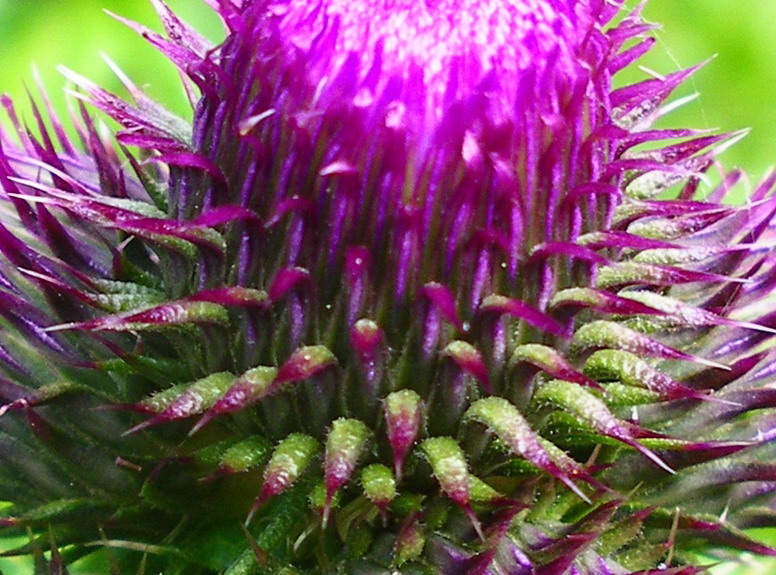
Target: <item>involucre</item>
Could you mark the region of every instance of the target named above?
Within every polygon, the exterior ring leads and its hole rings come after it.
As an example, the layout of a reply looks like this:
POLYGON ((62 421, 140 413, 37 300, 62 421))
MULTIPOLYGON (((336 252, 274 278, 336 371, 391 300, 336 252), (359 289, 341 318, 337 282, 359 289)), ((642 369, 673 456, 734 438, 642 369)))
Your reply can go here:
POLYGON ((699 183, 717 151, 741 135, 652 127, 672 93, 695 67, 614 89, 614 77, 651 48, 650 26, 615 0, 313 1, 209 0, 226 25, 226 41, 213 47, 158 0, 165 36, 127 22, 179 67, 194 110, 192 126, 164 109, 126 79, 130 103, 67 70, 80 99, 67 131, 41 95, 30 129, 13 114, 0 151, 0 499, 8 501, 0 533, 30 537, 14 554, 35 555, 40 572, 63 573, 73 562, 100 549, 113 573, 402 573, 550 575, 692 574, 697 550, 733 549, 775 554, 742 534, 745 527, 774 525, 776 473, 770 445, 775 417, 774 176, 756 187, 745 207, 723 203, 740 174, 733 170, 708 194, 699 183), (93 107, 122 125, 114 136, 93 118, 93 107))

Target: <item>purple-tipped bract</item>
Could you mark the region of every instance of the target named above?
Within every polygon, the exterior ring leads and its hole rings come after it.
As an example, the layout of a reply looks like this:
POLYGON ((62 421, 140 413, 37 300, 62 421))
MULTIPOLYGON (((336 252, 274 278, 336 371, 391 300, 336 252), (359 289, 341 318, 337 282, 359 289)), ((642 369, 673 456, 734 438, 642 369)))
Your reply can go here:
POLYGON ((179 68, 194 106, 191 125, 166 110, 123 77, 132 100, 127 102, 68 70, 64 74, 76 86, 72 133, 49 109, 33 105, 33 128, 27 129, 5 99, 12 126, 0 139, 0 499, 9 501, 1 532, 32 537, 15 554, 51 549, 50 570, 105 546, 115 572, 224 573, 506 573, 541 575, 656 573, 698 573, 694 550, 721 547, 776 554, 743 534, 744 527, 774 526, 776 468, 772 464, 776 316, 773 312, 776 176, 766 178, 743 207, 723 203, 740 174, 732 171, 708 194, 701 183, 718 150, 742 135, 653 127, 666 101, 696 67, 620 87, 616 77, 653 46, 649 25, 619 1, 479 0, 429 2, 210 0, 225 24, 226 39, 214 47, 156 0, 165 35, 127 21, 179 68), (91 117, 90 105, 120 124, 114 138, 91 117))

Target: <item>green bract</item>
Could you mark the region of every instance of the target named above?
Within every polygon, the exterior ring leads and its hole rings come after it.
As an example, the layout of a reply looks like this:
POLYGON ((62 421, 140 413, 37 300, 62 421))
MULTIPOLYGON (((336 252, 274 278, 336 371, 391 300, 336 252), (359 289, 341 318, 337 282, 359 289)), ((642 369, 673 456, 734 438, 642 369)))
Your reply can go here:
POLYGON ((739 550, 776 554, 744 535, 744 528, 776 525, 773 452, 776 312, 771 307, 776 279, 774 176, 757 186, 745 207, 723 204, 737 173, 706 195, 698 185, 720 145, 740 136, 652 126, 671 94, 696 68, 612 89, 615 74, 636 64, 652 44, 649 26, 614 0, 440 0, 436 2, 209 0, 226 26, 226 41, 215 47, 155 1, 166 35, 127 22, 179 67, 194 108, 191 126, 126 82, 133 101, 126 102, 72 72, 65 74, 79 89, 71 139, 42 96, 29 130, 8 107, 13 129, 0 135, 0 497, 9 503, 0 519, 0 534, 30 539, 9 554, 35 556, 39 572, 60 573, 98 550, 113 573, 606 575, 699 573, 696 551, 739 550), (92 106, 122 126, 113 136, 92 119, 92 106))

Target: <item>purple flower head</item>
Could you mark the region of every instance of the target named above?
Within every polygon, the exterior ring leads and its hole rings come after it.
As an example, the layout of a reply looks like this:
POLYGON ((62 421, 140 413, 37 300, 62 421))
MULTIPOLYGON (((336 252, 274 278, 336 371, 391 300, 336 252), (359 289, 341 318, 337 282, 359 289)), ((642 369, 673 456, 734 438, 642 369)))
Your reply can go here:
POLYGON ((618 573, 697 573, 690 550, 711 545, 775 554, 742 534, 741 527, 772 525, 774 468, 770 455, 776 320, 767 305, 774 285, 774 176, 759 185, 744 208, 721 203, 740 174, 734 171, 708 196, 698 190, 716 151, 739 135, 651 127, 669 96, 696 68, 613 89, 615 74, 637 61, 654 43, 637 10, 623 16, 621 1, 324 2, 211 0, 228 34, 214 47, 156 0, 166 35, 127 22, 180 68, 194 111, 191 126, 150 99, 122 75, 133 102, 124 101, 69 70, 79 97, 122 125, 114 139, 99 128, 83 102, 72 119, 78 138, 70 138, 53 112, 34 107, 35 130, 22 125, 7 102, 15 133, 0 137, 0 317, 0 494, 11 503, 0 528, 35 538, 28 549, 50 548, 52 566, 73 561, 97 546, 112 547, 114 570, 208 573, 530 573, 546 575, 618 573))
POLYGON ((356 105, 365 108, 386 97, 409 108, 409 123, 415 130, 431 132, 453 102, 467 99, 476 93, 487 93, 492 100, 500 100, 506 114, 512 115, 519 84, 523 76, 545 70, 552 76, 572 80, 576 70, 575 53, 582 42, 574 28, 577 24, 586 32, 592 23, 589 5, 581 4, 575 8, 558 3, 540 2, 393 3, 289 2, 270 10, 281 17, 279 26, 297 48, 308 53, 312 60, 311 71, 323 85, 341 74, 358 86, 356 105), (552 63, 555 71, 546 70, 552 63))
MULTIPOLYGON (((195 122, 194 146, 199 166, 219 166, 223 174, 202 167, 211 177, 211 190, 197 189, 184 175, 178 212, 192 214, 216 204, 237 203, 258 213, 273 228, 285 230, 279 250, 288 266, 312 267, 325 260, 332 275, 358 283, 373 277, 381 300, 416 298, 421 287, 431 281, 459 284, 454 294, 469 315, 489 292, 517 285, 521 267, 539 244, 550 244, 530 262, 541 277, 544 260, 561 252, 584 262, 595 256, 582 247, 563 244, 606 219, 606 209, 595 207, 614 193, 596 180, 612 180, 604 171, 616 129, 608 86, 616 67, 604 59, 640 28, 609 37, 599 30, 617 11, 610 5, 555 6, 550 3, 474 3, 470 6, 417 4, 381 6, 347 3, 291 3, 268 6, 258 2, 221 8, 232 33, 217 54, 223 64, 217 75, 205 65, 186 65, 205 86, 195 122), (252 171, 223 169, 223 161, 248 163, 252 171), (583 197, 588 214, 574 212, 583 197), (215 190, 225 178, 229 190, 215 190), (368 260, 352 255, 365 249, 368 260)), ((546 305, 547 288, 520 295, 534 304, 546 305)), ((349 305, 351 322, 357 318, 362 290, 357 287, 349 305)))

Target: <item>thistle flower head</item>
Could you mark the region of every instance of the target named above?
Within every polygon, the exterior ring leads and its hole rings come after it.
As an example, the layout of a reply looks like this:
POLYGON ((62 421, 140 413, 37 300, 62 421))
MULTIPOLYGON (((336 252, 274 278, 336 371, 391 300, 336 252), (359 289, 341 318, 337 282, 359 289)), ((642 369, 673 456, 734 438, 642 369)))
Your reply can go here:
POLYGON ((101 130, 83 102, 72 120, 80 141, 71 141, 53 112, 33 108, 38 131, 25 129, 7 104, 15 133, 2 135, 0 152, 3 216, 0 225, 0 459, 0 497, 12 502, 1 529, 32 536, 18 554, 50 548, 52 569, 104 546, 116 571, 332 573, 472 573, 557 574, 694 573, 692 550, 712 546, 776 553, 744 536, 740 528, 773 524, 774 466, 768 463, 776 318, 767 308, 774 283, 773 176, 757 187, 745 208, 721 203, 740 174, 734 171, 705 198, 697 189, 717 150, 739 136, 651 127, 669 96, 694 68, 614 89, 613 78, 653 44, 638 11, 622 16, 620 1, 315 2, 223 0, 211 3, 226 24, 226 40, 212 47, 158 0, 153 0, 166 30, 165 37, 127 21, 180 68, 195 112, 191 126, 151 100, 123 76, 133 101, 127 103, 69 70, 78 96, 123 126, 114 139, 101 130), (678 199, 656 199, 670 188, 678 199))
POLYGON ((404 96, 394 93, 403 104, 413 106, 412 112, 420 115, 412 120, 438 120, 452 102, 483 91, 483 85, 488 85, 487 91, 513 104, 518 85, 524 75, 546 67, 551 60, 559 64, 559 76, 573 75, 575 66, 574 53, 583 40, 573 28, 578 24, 586 31, 591 24, 590 6, 583 5, 573 8, 559 3, 537 2, 472 2, 445 2, 423 3, 401 2, 390 3, 368 2, 357 4, 341 2, 304 3, 290 2, 276 10, 282 17, 279 25, 289 36, 296 47, 312 55, 316 62, 310 69, 324 83, 340 74, 347 74, 351 80, 359 80, 358 105, 367 106, 387 89, 401 88, 404 96))

